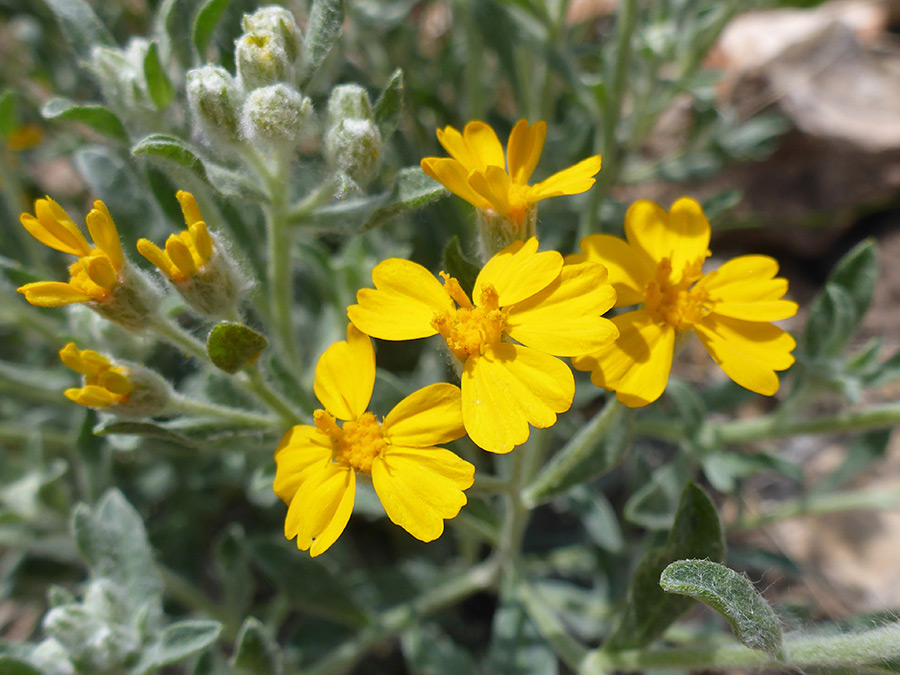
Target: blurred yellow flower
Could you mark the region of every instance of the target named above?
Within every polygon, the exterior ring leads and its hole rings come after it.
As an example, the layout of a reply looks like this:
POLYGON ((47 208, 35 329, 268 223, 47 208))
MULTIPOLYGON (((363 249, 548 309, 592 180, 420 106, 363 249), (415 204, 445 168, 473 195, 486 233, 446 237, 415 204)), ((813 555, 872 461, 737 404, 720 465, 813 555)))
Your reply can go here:
POLYGON ((141 238, 137 243, 138 252, 159 269, 174 283, 185 283, 209 262, 214 252, 214 244, 203 219, 196 201, 192 194, 185 191, 178 191, 176 196, 181 206, 188 229, 177 235, 170 235, 163 250, 146 238, 141 238))
POLYGON ((734 258, 708 274, 701 269, 709 254, 710 226, 698 202, 686 197, 675 202, 668 213, 651 201, 638 201, 629 208, 625 221, 626 241, 609 235, 590 235, 581 242, 582 254, 568 257, 567 262, 596 261, 605 264, 618 297, 616 306, 643 305, 638 309, 613 318, 621 337, 612 345, 591 355, 572 359, 576 369, 591 371, 591 380, 600 387, 616 391, 617 398, 630 407, 640 407, 655 401, 664 391, 671 367, 677 336, 693 330, 711 356, 733 381, 754 392, 772 396, 780 387, 776 372, 789 368, 795 362, 791 352, 797 344, 789 334, 769 322, 795 316, 798 304, 782 299, 788 288, 787 279, 777 278, 778 262, 768 256, 748 255, 734 258))
POLYGON ((375 355, 370 339, 350 324, 345 341, 335 343, 318 359, 313 390, 325 410, 314 411, 315 426, 297 425, 285 434, 276 451, 275 493, 289 506, 285 522, 285 535, 290 539, 296 537, 298 548, 316 556, 330 548, 345 528, 353 507, 357 473, 369 475, 389 518, 419 540, 431 541, 442 535, 445 519, 454 518, 467 500, 463 491, 473 484, 474 466, 447 450, 436 446, 464 436, 459 388, 445 383, 425 387, 403 399, 380 423, 368 409, 375 378, 375 355))
POLYGON ((527 223, 534 203, 551 197, 577 194, 587 191, 595 182, 593 176, 601 169, 601 157, 597 155, 586 159, 534 185, 527 184, 541 156, 546 134, 546 123, 542 120, 530 126, 526 119, 519 119, 508 138, 506 154, 494 130, 484 122, 474 121, 467 123, 462 133, 450 126, 437 130, 438 140, 452 158, 427 157, 420 162, 425 173, 481 211, 497 213, 508 221, 521 227, 527 223))
POLYGON ((92 350, 78 350, 75 344, 70 342, 58 353, 64 365, 84 376, 84 387, 67 389, 64 393, 68 399, 83 406, 102 408, 126 401, 135 388, 125 368, 116 366, 106 357, 92 350))
POLYGON ((32 124, 25 124, 19 126, 10 134, 6 140, 7 147, 14 152, 19 152, 37 147, 43 141, 43 132, 40 126, 32 124))
POLYGON ((443 285, 421 265, 397 258, 382 261, 372 272, 376 289, 361 289, 357 295, 358 304, 347 308, 352 324, 370 336, 390 340, 408 340, 440 334, 462 366, 461 380, 463 417, 467 433, 477 445, 490 452, 505 453, 528 439, 529 424, 543 429, 555 424, 557 414, 569 410, 574 394, 574 378, 568 366, 557 357, 595 353, 613 342, 618 334, 612 323, 600 316, 615 303, 615 294, 608 282, 605 267, 589 261, 565 266, 561 255, 554 251, 538 252, 537 238, 513 243, 488 261, 475 280, 472 302, 455 279, 442 272, 443 285))
POLYGON ((62 207, 49 197, 35 201, 35 215, 28 213, 21 214, 20 221, 27 231, 40 242, 56 250, 73 255, 79 258, 69 268, 70 282, 36 282, 27 284, 17 289, 32 304, 43 307, 54 307, 75 303, 97 302, 101 304, 110 300, 114 287, 119 283, 119 276, 125 261, 116 227, 105 204, 98 200, 86 218, 89 231, 95 245, 92 247, 62 207))

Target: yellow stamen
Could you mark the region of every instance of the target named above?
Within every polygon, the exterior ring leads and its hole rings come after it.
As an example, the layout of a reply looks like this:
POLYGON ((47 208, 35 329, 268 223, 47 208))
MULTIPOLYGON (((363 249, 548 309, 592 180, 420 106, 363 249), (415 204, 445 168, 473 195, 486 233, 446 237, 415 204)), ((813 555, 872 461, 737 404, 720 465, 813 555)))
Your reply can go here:
POLYGON ((382 433, 381 426, 373 413, 367 412, 355 420, 345 421, 342 427, 338 426, 335 418, 324 410, 317 410, 314 414, 314 422, 318 430, 332 440, 333 458, 335 462, 370 475, 374 460, 388 447, 382 433))
POLYGON ((672 267, 670 258, 665 258, 658 264, 655 276, 647 285, 645 291, 645 309, 655 315, 657 319, 670 325, 679 332, 690 330, 712 310, 707 290, 701 288, 692 288, 697 280, 701 279, 703 259, 699 259, 685 265, 682 275, 677 282, 672 279, 672 267))
POLYGON ((461 307, 454 310, 434 313, 431 324, 445 340, 449 348, 459 360, 464 361, 470 356, 483 353, 486 346, 500 342, 507 315, 499 309, 498 294, 491 284, 483 285, 479 307, 474 307, 456 280, 441 272, 446 292, 461 307))

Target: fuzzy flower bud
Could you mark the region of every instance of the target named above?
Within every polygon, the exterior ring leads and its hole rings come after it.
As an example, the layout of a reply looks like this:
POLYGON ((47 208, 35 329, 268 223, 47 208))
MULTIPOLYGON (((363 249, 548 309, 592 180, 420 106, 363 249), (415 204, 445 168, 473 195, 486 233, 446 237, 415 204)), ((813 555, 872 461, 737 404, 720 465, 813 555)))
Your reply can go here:
POLYGON ((325 157, 332 169, 344 172, 362 187, 368 184, 374 176, 377 169, 383 144, 381 135, 375 122, 371 103, 368 95, 362 87, 353 84, 338 86, 333 89, 328 105, 328 128, 325 135, 325 157))
POLYGON ((235 57, 239 83, 246 93, 253 89, 281 82, 291 82, 294 78, 294 69, 293 64, 282 41, 277 34, 263 31, 253 31, 242 35, 236 42, 235 57))
POLYGON ((196 118, 211 138, 237 142, 240 136, 239 117, 242 94, 230 73, 220 66, 206 65, 200 68, 190 70, 187 74, 187 94, 190 105, 196 118))
POLYGON ((347 84, 334 87, 331 93, 328 104, 328 125, 332 126, 345 118, 362 119, 374 119, 372 105, 368 94, 364 88, 356 84, 347 84))
POLYGON ((242 19, 242 27, 245 33, 258 32, 271 33, 277 37, 284 49, 290 61, 296 63, 301 54, 302 36, 292 13, 284 7, 272 5, 260 8, 251 14, 244 15, 242 19))
POLYGON ((311 100, 289 86, 282 83, 256 89, 249 93, 244 105, 242 119, 242 127, 246 138, 265 141, 279 145, 291 147, 295 146, 304 131, 304 127, 312 111, 311 100))

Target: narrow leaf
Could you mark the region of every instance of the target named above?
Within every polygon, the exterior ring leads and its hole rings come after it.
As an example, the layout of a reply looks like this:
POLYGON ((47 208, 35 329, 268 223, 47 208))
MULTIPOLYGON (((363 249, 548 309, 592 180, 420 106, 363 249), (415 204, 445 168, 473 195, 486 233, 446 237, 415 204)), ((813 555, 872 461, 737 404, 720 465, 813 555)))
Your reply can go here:
POLYGON ((92 49, 97 45, 115 46, 115 42, 110 32, 103 24, 85 0, 44 0, 60 25, 63 34, 77 55, 85 62, 90 61, 92 49))
POLYGON ((193 30, 193 40, 198 52, 202 57, 223 13, 230 3, 230 0, 206 0, 202 5, 199 10, 194 21, 193 30))
POLYGON ((842 257, 830 275, 827 282, 836 284, 845 289, 852 299, 856 312, 857 321, 861 321, 868 310, 873 296, 878 275, 878 268, 875 244, 871 238, 863 241, 842 257))
POLYGON ((175 663, 205 650, 218 639, 222 629, 222 624, 216 621, 208 620, 184 620, 167 626, 157 642, 152 645, 144 652, 137 670, 143 672, 175 663))
POLYGON ((94 103, 80 104, 62 97, 54 97, 47 101, 42 108, 41 113, 44 118, 50 120, 65 120, 84 124, 99 133, 120 142, 128 142, 128 135, 124 125, 117 115, 103 105, 94 103))
POLYGON ((221 322, 212 329, 207 339, 207 350, 212 361, 218 368, 229 373, 234 373, 244 367, 253 363, 268 345, 268 340, 261 334, 239 323, 229 322, 221 322))
POLYGON ((150 96, 157 108, 161 110, 167 107, 172 101, 174 97, 174 89, 160 61, 157 43, 152 41, 147 51, 143 64, 144 74, 150 96))
POLYGON ((816 296, 811 303, 803 341, 806 353, 812 357, 835 356, 841 353, 849 342, 859 323, 861 317, 857 317, 857 305, 852 295, 842 286, 829 282, 816 296))
POLYGON ((162 158, 183 166, 189 169, 205 179, 206 175, 202 161, 194 148, 186 142, 178 138, 162 134, 151 134, 140 141, 131 148, 131 155, 144 155, 162 158))
POLYGON ((458 645, 445 633, 432 623, 420 626, 415 626, 402 635, 401 642, 403 653, 413 675, 470 675, 478 670, 469 653, 458 645))
POLYGON ((383 141, 388 139, 394 132, 399 124, 402 114, 404 101, 403 99, 404 81, 402 69, 398 68, 394 71, 388 84, 381 93, 374 107, 374 117, 383 141))
POLYGON ((304 40, 304 47, 306 74, 307 81, 314 75, 340 36, 344 19, 344 5, 343 0, 314 0, 310 12, 309 20, 304 40))
POLYGON ((424 206, 450 194, 445 188, 431 179, 418 167, 408 167, 401 170, 398 174, 391 192, 385 203, 373 211, 360 228, 364 231, 373 228, 401 214, 424 206))
POLYGON ((243 675, 280 675, 283 671, 279 650, 277 645, 263 624, 257 619, 249 616, 244 622, 239 633, 232 662, 232 666, 236 674, 243 675))
POLYGON ((738 573, 720 564, 706 560, 680 560, 671 564, 663 571, 659 581, 660 586, 668 593, 686 596, 702 602, 724 616, 731 626, 736 637, 748 648, 760 650, 778 657, 782 648, 782 632, 780 622, 769 604, 756 590, 750 581, 738 573))
POLYGON ((13 133, 18 128, 19 122, 17 112, 15 91, 11 89, 7 89, 0 96, 0 136, 7 137, 13 133))

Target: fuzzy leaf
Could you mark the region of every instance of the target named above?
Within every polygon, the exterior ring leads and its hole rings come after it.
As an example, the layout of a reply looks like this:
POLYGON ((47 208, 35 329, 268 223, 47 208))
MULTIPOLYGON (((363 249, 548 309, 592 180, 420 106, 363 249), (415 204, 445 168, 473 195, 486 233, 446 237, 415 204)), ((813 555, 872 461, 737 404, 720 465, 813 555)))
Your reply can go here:
POLYGON ((805 351, 812 357, 835 356, 843 351, 859 324, 854 297, 842 286, 828 282, 812 301, 804 334, 805 351))
POLYGON ((268 345, 268 341, 263 335, 244 325, 237 323, 224 321, 218 324, 211 330, 207 339, 207 350, 212 361, 217 367, 226 372, 233 373, 253 363, 268 345))
POLYGON ((628 593, 625 611, 619 623, 604 648, 611 651, 643 647, 661 635, 691 604, 689 599, 665 593, 659 586, 660 573, 673 561, 691 558, 706 558, 716 561, 724 560, 725 546, 722 530, 713 504, 708 496, 695 484, 689 482, 683 490, 666 546, 651 550, 636 568, 628 593))
POLYGON ((167 107, 174 98, 174 89, 160 61, 157 43, 152 41, 146 53, 143 65, 144 74, 150 96, 157 108, 161 110, 167 107))
POLYGON ((218 639, 222 629, 222 624, 216 621, 208 620, 184 620, 170 625, 165 628, 158 640, 144 651, 139 664, 135 669, 139 672, 144 673, 160 667, 172 664, 203 651, 218 639))
POLYGON ((478 671, 470 655, 434 624, 427 624, 413 627, 402 635, 401 642, 402 650, 412 675, 469 675, 478 671))
POLYGON ((668 593, 686 596, 702 602, 724 616, 728 621, 736 637, 748 648, 760 650, 778 657, 782 648, 782 632, 780 622, 769 604, 756 590, 750 581, 740 574, 720 564, 706 560, 680 560, 669 565, 662 573, 658 583, 668 593))
POLYGON ((4 675, 44 675, 44 673, 28 663, 13 657, 4 655, 0 657, 0 672, 4 675))
POLYGON ((244 621, 237 639, 232 664, 235 675, 280 675, 283 671, 279 650, 277 645, 263 624, 257 619, 251 616, 244 621))
POLYGON ((384 203, 372 212, 360 228, 366 231, 377 226, 400 214, 419 208, 450 194, 444 187, 431 179, 418 167, 408 167, 401 170, 398 174, 391 192, 384 203))
POLYGON ((54 15, 60 25, 63 34, 77 55, 85 62, 90 61, 92 49, 97 45, 115 46, 115 42, 111 34, 94 12, 90 5, 83 0, 45 0, 46 4, 54 15))
POLYGON ((492 629, 492 638, 488 653, 486 666, 483 672, 507 675, 557 675, 559 669, 556 656, 544 640, 520 603, 513 600, 506 600, 497 610, 494 615, 492 629))
POLYGON ((856 312, 857 321, 861 320, 868 310, 872 300, 878 275, 878 265, 875 245, 871 238, 863 241, 842 257, 830 275, 828 281, 838 285, 845 289, 852 299, 856 312))
POLYGON ((131 150, 132 155, 144 155, 163 158, 187 168, 205 179, 206 175, 204 166, 202 161, 194 148, 186 142, 178 138, 162 134, 151 134, 134 145, 131 150))
POLYGON ((304 41, 305 64, 307 72, 306 77, 307 82, 313 76, 339 38, 344 20, 344 0, 313 0, 304 41))
POLYGON ((404 100, 403 96, 404 84, 403 71, 399 67, 393 73, 389 82, 380 95, 374 106, 374 117, 382 138, 386 140, 393 134, 399 124, 402 115, 404 100))
POLYGON ((47 101, 41 109, 41 113, 44 118, 50 120, 62 120, 82 123, 97 132, 117 141, 128 143, 128 134, 123 124, 117 115, 103 105, 94 103, 80 104, 62 97, 54 97, 47 101))
POLYGON ((193 26, 193 40, 198 52, 202 57, 223 13, 230 3, 231 0, 206 0, 202 5, 197 13, 193 26))

